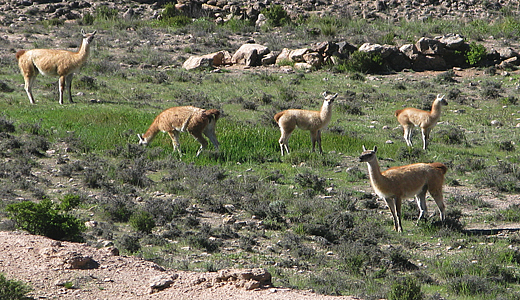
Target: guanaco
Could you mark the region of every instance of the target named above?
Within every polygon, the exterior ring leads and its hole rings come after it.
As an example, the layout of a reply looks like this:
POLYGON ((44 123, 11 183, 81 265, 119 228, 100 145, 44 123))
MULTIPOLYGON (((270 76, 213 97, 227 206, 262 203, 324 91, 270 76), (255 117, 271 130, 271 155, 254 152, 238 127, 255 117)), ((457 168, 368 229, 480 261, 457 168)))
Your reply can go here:
POLYGON ((321 134, 321 130, 327 126, 331 119, 332 113, 331 105, 338 94, 328 94, 324 91, 323 95, 325 99, 320 111, 297 109, 290 109, 279 112, 274 116, 274 120, 278 123, 281 133, 279 141, 282 157, 285 153, 289 154, 288 141, 291 134, 297 126, 301 129, 310 131, 312 146, 312 152, 314 152, 316 141, 318 144, 319 151, 322 155, 321 134))
POLYGON ((423 144, 423 148, 425 151, 429 144, 430 132, 437 123, 441 115, 441 106, 448 106, 448 102, 439 94, 432 105, 431 111, 426 111, 414 108, 407 108, 395 111, 395 115, 402 126, 404 131, 404 138, 408 146, 412 148, 412 134, 414 126, 418 126, 421 128, 423 144))
POLYGON ((359 157, 359 161, 367 163, 371 185, 378 196, 385 200, 391 212, 394 222, 394 229, 398 232, 402 232, 401 213, 401 208, 402 200, 408 198, 415 196, 416 201, 420 211, 418 222, 427 214, 427 208, 425 199, 427 190, 435 201, 439 209, 441 221, 445 219, 445 205, 443 199, 443 191, 444 177, 447 171, 447 167, 443 164, 438 162, 430 163, 418 163, 390 168, 381 173, 376 154, 377 150, 377 146, 372 150, 367 150, 363 145, 363 151, 359 157))
POLYGON ((209 139, 218 151, 219 145, 215 132, 216 123, 220 116, 220 112, 216 109, 209 109, 207 110, 192 106, 181 106, 169 108, 161 112, 154 120, 144 135, 138 134, 140 145, 146 145, 151 142, 159 131, 166 132, 171 136, 174 152, 176 149, 181 156, 182 154, 179 139, 179 134, 185 131, 189 132, 201 145, 197 152, 197 156, 207 147, 208 143, 203 134, 209 139))
POLYGON ((32 94, 32 87, 38 73, 45 75, 59 77, 59 103, 63 105, 64 90, 67 89, 69 96, 69 101, 73 103, 71 92, 71 85, 73 74, 78 72, 89 56, 91 43, 97 31, 85 34, 82 29, 83 40, 78 52, 64 50, 46 49, 19 50, 16 54, 19 67, 24 78, 25 83, 24 87, 31 104, 35 104, 34 98, 32 94))

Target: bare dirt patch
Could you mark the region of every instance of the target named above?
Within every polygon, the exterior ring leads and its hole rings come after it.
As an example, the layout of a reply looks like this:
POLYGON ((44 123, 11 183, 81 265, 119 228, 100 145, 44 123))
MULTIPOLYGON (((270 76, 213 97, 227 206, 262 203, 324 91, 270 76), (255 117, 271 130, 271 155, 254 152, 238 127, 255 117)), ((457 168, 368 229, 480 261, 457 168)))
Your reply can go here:
POLYGON ((151 262, 134 257, 113 255, 109 248, 98 249, 82 244, 66 242, 58 242, 42 236, 35 236, 20 232, 0 232, 0 271, 10 279, 20 280, 31 285, 34 290, 30 295, 36 299, 149 299, 259 299, 267 300, 273 299, 341 299, 350 300, 359 298, 346 296, 338 297, 319 295, 309 291, 298 291, 280 287, 267 287, 248 290, 236 280, 222 281, 221 272, 206 273, 166 270, 151 262), (151 293, 151 280, 170 277, 174 283, 161 291, 151 293), (95 262, 90 268, 82 269, 73 268, 72 261, 84 261, 86 257, 95 262))

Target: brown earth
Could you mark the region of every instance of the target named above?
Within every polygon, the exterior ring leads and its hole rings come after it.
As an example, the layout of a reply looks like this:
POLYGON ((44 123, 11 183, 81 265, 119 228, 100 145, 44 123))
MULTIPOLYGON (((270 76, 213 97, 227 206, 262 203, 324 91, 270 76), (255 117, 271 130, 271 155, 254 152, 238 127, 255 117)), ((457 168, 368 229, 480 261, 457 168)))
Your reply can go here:
MULTIPOLYGON (((319 295, 309 291, 300 291, 279 287, 267 287, 248 290, 236 280, 222 281, 221 272, 207 273, 166 270, 151 262, 134 257, 113 255, 106 248, 98 249, 82 244, 66 242, 60 242, 41 236, 36 236, 21 232, 0 232, 0 270, 7 278, 19 280, 30 284, 34 290, 30 295, 36 299, 80 299, 84 300, 95 299, 174 299, 178 300, 189 299, 260 299, 264 300, 285 299, 311 299, 315 300, 340 299, 351 300, 359 298, 345 296, 338 297, 319 295), (158 277, 166 277, 175 278, 171 286, 161 291, 151 293, 150 281, 158 277), (74 257, 89 257, 99 264, 97 268, 85 269, 73 269, 71 263, 74 257)), ((238 270, 239 273, 246 270, 238 270)))

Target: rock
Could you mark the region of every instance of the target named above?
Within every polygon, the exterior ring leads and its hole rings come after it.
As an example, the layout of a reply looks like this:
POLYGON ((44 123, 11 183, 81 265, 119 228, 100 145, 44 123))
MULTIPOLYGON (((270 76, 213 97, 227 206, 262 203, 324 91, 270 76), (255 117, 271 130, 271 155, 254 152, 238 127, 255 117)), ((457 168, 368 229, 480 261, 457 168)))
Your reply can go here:
POLYGON ((279 64, 285 61, 289 61, 290 59, 289 54, 290 56, 291 50, 287 48, 283 48, 281 52, 277 57, 276 60, 276 64, 279 64))
POLYGON ((271 65, 276 63, 277 55, 278 57, 279 52, 271 52, 267 54, 261 59, 261 65, 264 66, 271 65))
POLYGON ((162 275, 152 278, 149 283, 150 288, 150 292, 151 294, 165 289, 171 286, 172 283, 178 278, 178 274, 175 274, 171 275, 162 275))
POLYGON ((443 54, 445 46, 445 45, 438 40, 429 38, 422 37, 415 44, 418 51, 423 54, 428 55, 439 55, 443 54))
POLYGON ((99 263, 95 261, 92 257, 88 256, 85 256, 79 253, 74 253, 74 252, 67 255, 67 256, 64 260, 65 266, 70 269, 95 269, 99 267, 99 263))
POLYGON ((462 50, 462 48, 464 44, 464 37, 458 34, 447 34, 439 39, 439 43, 440 42, 445 45, 446 48, 456 50, 462 50))
POLYGON ((412 69, 416 71, 435 70, 439 70, 439 71, 447 69, 447 65, 445 60, 440 56, 426 55, 420 55, 413 61, 412 65, 412 69))
POLYGON ((270 273, 264 269, 258 268, 256 269, 243 269, 239 270, 235 269, 230 269, 220 270, 217 277, 215 278, 215 282, 234 282, 238 287, 242 287, 249 290, 261 287, 272 287, 272 277, 270 273))
POLYGON ((198 56, 191 56, 184 62, 182 67, 187 70, 189 70, 201 68, 212 68, 213 66, 213 59, 208 57, 198 56))
POLYGON ((234 64, 241 64, 251 66, 256 66, 261 65, 261 60, 263 56, 270 52, 268 47, 262 45, 256 44, 243 44, 233 55, 230 61, 234 64))
POLYGON ((300 49, 292 50, 289 54, 289 59, 295 62, 304 62, 304 60, 303 56, 311 50, 308 48, 304 48, 300 49))
POLYGON ((323 60, 322 56, 318 53, 317 52, 313 52, 311 53, 307 53, 303 55, 303 59, 305 62, 313 67, 318 68, 322 66, 323 60))

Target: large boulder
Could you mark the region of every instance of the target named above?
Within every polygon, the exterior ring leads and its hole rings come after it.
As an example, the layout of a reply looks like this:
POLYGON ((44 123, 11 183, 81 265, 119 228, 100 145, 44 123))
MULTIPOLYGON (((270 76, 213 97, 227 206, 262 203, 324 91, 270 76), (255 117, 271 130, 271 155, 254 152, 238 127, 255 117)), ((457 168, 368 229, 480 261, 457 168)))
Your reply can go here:
POLYGON ((444 36, 443 36, 438 39, 440 43, 444 44, 444 46, 448 49, 457 50, 461 50, 464 46, 465 42, 464 41, 464 37, 459 34, 448 34, 444 36))
POLYGON ((234 64, 241 64, 249 66, 257 66, 261 65, 261 61, 264 56, 270 52, 268 47, 258 44, 243 44, 233 55, 230 61, 234 64))
POLYGON ((416 46, 419 52, 425 55, 441 55, 444 53, 445 45, 438 40, 424 37, 422 37, 417 41, 416 46))
POLYGON ((184 62, 182 67, 187 70, 195 69, 200 68, 210 68, 216 66, 226 65, 231 63, 231 57, 228 51, 219 51, 214 53, 208 54, 201 56, 191 56, 184 62))

